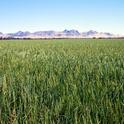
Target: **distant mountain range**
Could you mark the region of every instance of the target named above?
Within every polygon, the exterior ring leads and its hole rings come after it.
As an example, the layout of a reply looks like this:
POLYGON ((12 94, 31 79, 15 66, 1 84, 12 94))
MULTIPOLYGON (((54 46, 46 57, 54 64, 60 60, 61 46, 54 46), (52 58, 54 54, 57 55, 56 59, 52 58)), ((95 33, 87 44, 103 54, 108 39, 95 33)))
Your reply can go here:
POLYGON ((4 33, 0 32, 0 37, 3 38, 30 38, 34 39, 32 38, 38 38, 36 39, 41 38, 113 38, 124 37, 124 36, 120 35, 117 35, 109 33, 103 32, 99 32, 92 30, 85 32, 80 32, 77 30, 70 30, 58 31, 54 31, 50 30, 52 31, 40 31, 34 32, 32 33, 27 31, 25 32, 19 31, 15 33, 11 33, 3 34, 4 33))

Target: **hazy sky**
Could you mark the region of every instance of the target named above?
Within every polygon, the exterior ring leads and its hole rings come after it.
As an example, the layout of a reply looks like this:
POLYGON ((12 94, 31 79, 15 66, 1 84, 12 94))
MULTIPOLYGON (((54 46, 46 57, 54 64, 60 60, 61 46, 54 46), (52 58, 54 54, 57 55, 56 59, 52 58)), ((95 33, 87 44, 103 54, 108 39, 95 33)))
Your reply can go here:
POLYGON ((6 33, 20 31, 18 30, 27 31, 32 31, 30 32, 41 30, 57 30, 72 29, 76 29, 80 31, 95 30, 102 32, 108 32, 124 34, 124 0, 0 0, 0 32, 6 33))

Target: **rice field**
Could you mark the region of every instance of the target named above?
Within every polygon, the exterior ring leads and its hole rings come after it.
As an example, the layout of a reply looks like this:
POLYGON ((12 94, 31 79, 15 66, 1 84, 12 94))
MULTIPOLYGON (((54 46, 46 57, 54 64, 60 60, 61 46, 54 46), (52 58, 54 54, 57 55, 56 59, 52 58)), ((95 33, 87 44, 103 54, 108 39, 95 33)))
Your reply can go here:
POLYGON ((0 41, 0 124, 124 124, 124 40, 122 39, 78 39, 66 39, 62 40, 16 40, 0 41))

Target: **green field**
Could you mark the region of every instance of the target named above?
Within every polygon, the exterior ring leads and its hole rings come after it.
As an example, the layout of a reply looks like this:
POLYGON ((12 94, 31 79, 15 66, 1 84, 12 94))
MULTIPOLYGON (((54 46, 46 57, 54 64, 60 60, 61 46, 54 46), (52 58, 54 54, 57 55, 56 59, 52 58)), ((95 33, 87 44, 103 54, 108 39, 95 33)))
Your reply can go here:
POLYGON ((124 124, 124 40, 100 39, 72 39, 64 40, 36 40, 0 41, 0 124, 124 124))

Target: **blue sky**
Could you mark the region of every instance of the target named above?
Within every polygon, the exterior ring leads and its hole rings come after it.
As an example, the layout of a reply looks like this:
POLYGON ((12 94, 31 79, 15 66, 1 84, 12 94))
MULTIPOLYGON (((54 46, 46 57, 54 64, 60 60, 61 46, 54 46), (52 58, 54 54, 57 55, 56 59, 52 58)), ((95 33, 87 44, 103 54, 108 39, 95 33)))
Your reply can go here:
POLYGON ((32 31, 30 32, 41 30, 53 30, 60 31, 66 29, 76 29, 80 31, 95 30, 102 32, 110 32, 120 34, 124 34, 124 0, 1 0, 0 3, 0 32, 6 33, 20 31, 18 30, 27 31, 32 31))

